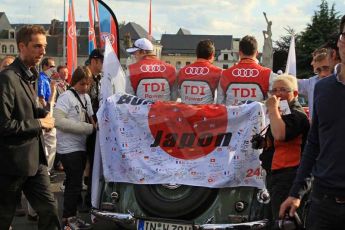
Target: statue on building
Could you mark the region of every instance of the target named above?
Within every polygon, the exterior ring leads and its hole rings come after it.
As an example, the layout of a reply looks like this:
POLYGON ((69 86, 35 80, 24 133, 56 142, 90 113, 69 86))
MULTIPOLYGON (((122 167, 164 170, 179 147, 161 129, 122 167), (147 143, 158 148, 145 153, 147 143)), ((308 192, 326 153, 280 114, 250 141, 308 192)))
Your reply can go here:
POLYGON ((267 30, 265 30, 263 31, 264 39, 264 43, 262 55, 262 65, 264 66, 272 69, 273 67, 273 54, 272 35, 272 21, 269 21, 265 12, 263 12, 265 19, 267 23, 267 30))

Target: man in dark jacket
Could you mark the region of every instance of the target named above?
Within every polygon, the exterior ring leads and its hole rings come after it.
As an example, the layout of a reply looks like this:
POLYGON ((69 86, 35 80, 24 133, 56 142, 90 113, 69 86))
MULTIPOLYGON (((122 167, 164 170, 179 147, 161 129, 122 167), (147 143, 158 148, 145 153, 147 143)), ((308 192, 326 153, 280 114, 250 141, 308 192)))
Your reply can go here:
POLYGON ((9 229, 15 211, 16 205, 20 198, 21 191, 23 191, 28 200, 39 216, 38 228, 43 230, 60 228, 56 204, 52 193, 49 188, 49 179, 47 169, 47 162, 44 151, 44 142, 42 136, 42 129, 48 130, 54 128, 54 120, 49 113, 37 107, 37 97, 34 87, 38 74, 35 67, 40 61, 45 53, 46 44, 46 37, 44 29, 38 26, 26 26, 18 31, 16 38, 19 52, 19 56, 15 60, 9 67, 0 73, 0 182, 0 229, 9 229))
POLYGON ((283 217, 288 210, 290 216, 294 215, 296 210, 300 205, 302 197, 310 187, 311 175, 313 176, 310 206, 306 222, 306 226, 308 230, 345 230, 345 172, 344 168, 345 162, 345 156, 344 152, 345 146, 344 137, 345 121, 344 117, 345 113, 345 104, 343 100, 345 97, 345 16, 342 16, 337 44, 339 48, 341 63, 337 66, 336 73, 318 82, 315 87, 314 94, 314 107, 311 127, 303 154, 300 166, 297 171, 297 175, 288 197, 280 207, 280 217, 283 217))

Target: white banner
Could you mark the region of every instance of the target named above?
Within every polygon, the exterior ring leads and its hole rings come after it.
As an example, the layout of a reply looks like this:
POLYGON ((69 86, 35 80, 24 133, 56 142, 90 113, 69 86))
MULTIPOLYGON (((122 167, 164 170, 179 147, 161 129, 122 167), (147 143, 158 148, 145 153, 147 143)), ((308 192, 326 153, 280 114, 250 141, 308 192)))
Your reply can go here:
POLYGON ((259 158, 260 151, 252 149, 250 141, 252 136, 262 130, 266 125, 264 108, 261 103, 255 102, 239 106, 207 105, 186 105, 181 103, 167 102, 152 102, 126 94, 117 94, 108 98, 97 114, 100 128, 100 141, 104 176, 107 181, 140 184, 179 184, 217 188, 224 187, 251 186, 263 188, 264 184, 259 158))

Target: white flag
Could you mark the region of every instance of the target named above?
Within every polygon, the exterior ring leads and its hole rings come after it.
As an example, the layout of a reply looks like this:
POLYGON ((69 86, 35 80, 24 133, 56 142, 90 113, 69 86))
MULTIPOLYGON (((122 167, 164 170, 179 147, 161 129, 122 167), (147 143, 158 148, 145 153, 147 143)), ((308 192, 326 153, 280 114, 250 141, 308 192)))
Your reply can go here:
POLYGON ((100 99, 100 104, 101 106, 104 100, 105 100, 112 95, 116 93, 124 93, 126 88, 125 74, 122 68, 118 58, 116 54, 113 49, 112 45, 108 37, 106 37, 106 42, 105 47, 103 67, 103 76, 100 82, 101 82, 100 99))
MULTIPOLYGON (((113 49, 110 41, 108 37, 106 37, 106 42, 105 47, 103 67, 103 76, 100 82, 101 86, 100 93, 100 108, 98 112, 102 110, 102 105, 105 100, 109 97, 116 93, 124 93, 126 86, 125 75, 117 56, 113 49)), ((99 209, 100 193, 102 184, 99 184, 103 173, 102 166, 101 152, 99 138, 99 134, 97 133, 95 148, 94 161, 92 177, 92 189, 91 193, 92 197, 92 206, 99 209)))
POLYGON ((289 50, 287 62, 285 73, 288 74, 292 75, 296 77, 296 61, 295 44, 295 39, 293 34, 291 37, 291 40, 289 50))

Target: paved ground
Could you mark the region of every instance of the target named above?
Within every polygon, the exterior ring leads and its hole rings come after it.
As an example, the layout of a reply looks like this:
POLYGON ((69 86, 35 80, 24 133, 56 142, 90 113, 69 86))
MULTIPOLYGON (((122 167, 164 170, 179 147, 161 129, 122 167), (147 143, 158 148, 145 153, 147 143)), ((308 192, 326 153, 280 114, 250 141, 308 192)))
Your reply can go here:
MULTIPOLYGON (((51 184, 56 200, 57 198, 60 218, 62 217, 63 197, 63 193, 60 188, 62 184, 64 177, 64 173, 58 173, 58 176, 55 181, 51 184)), ((13 223, 12 228, 13 226, 13 230, 38 230, 37 226, 37 222, 28 221, 26 216, 22 217, 15 217, 13 223)), ((112 223, 110 222, 99 222, 95 224, 94 223, 93 228, 95 230, 115 230, 119 229, 112 223)), ((88 221, 86 222, 91 223, 90 216, 89 214, 85 213, 86 214, 82 213, 79 215, 81 216, 83 220, 88 221)), ((26 206, 25 202, 21 202, 25 205, 26 206)))

